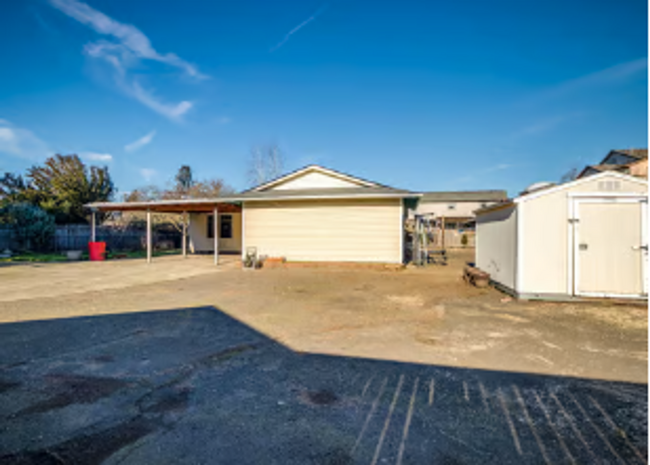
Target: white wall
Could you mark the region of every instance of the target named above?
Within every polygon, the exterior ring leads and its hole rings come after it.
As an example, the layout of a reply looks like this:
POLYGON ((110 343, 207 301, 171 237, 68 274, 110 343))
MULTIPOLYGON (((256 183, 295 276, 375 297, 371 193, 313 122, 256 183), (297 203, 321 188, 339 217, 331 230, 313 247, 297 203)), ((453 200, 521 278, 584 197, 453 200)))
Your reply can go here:
POLYGON ((318 172, 309 172, 301 176, 271 188, 270 190, 285 190, 308 189, 333 188, 341 188, 360 187, 359 185, 341 178, 323 174, 318 172))
POLYGON ((647 186, 639 182, 620 178, 613 175, 595 179, 591 177, 585 178, 583 183, 533 198, 519 204, 519 219, 521 223, 521 235, 519 239, 519 250, 522 266, 520 272, 520 293, 538 294, 571 294, 569 267, 569 256, 570 236, 568 210, 569 192, 595 193, 599 192, 612 193, 647 193, 647 186))
POLYGON ((517 210, 515 205, 477 216, 476 228, 476 264, 478 268, 490 274, 491 279, 511 289, 516 291, 517 226, 517 210))
MULTIPOLYGON (((433 213, 437 217, 443 216, 447 218, 462 217, 474 217, 474 211, 480 208, 485 204, 489 205, 495 202, 456 202, 452 201, 446 202, 424 202, 421 199, 415 212, 416 214, 428 214, 433 213), (454 205, 455 209, 449 209, 449 205, 454 205)), ((409 211, 409 217, 413 219, 413 212, 409 211)))
MULTIPOLYGON (((189 240, 189 249, 191 253, 199 252, 214 251, 214 239, 207 237, 207 219, 209 214, 205 213, 190 213, 190 222, 188 230, 189 240)), ((219 213, 220 218, 225 215, 232 215, 232 227, 233 235, 232 239, 219 238, 219 250, 223 252, 240 252, 242 248, 242 226, 241 213, 219 213)))

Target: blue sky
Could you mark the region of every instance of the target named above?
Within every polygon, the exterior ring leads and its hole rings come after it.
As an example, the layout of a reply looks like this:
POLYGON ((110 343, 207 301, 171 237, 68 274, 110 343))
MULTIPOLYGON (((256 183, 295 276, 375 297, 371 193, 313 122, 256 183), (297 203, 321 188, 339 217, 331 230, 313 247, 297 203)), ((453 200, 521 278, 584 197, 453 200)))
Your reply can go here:
POLYGON ((3 3, 0 18, 0 142, 0 171, 21 171, 54 153, 77 153, 91 163, 108 165, 121 193, 146 184, 165 185, 182 163, 191 165, 197 178, 219 177, 240 190, 245 188, 250 147, 277 142, 285 154, 287 171, 313 162, 397 187, 421 190, 507 189, 511 196, 535 181, 556 181, 568 169, 598 162, 612 148, 647 147, 647 5, 645 1, 550 0, 535 2, 470 0, 462 2, 405 1, 253 1, 181 0, 124 2, 117 0, 30 0, 3 3))

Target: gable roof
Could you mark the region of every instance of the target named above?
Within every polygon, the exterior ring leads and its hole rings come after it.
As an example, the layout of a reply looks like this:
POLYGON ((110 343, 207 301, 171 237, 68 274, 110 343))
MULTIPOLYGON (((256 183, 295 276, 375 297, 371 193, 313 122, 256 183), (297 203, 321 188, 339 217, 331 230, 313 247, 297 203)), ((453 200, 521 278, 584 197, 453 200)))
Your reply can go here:
POLYGON ((478 191, 459 191, 425 192, 422 196, 420 202, 448 202, 452 201, 461 202, 472 202, 491 201, 493 202, 505 200, 508 198, 506 190, 480 190, 478 191))
POLYGON ((359 185, 361 187, 379 187, 392 189, 391 187, 372 181, 371 181, 318 165, 309 165, 302 168, 295 170, 264 183, 244 191, 243 193, 254 191, 264 191, 285 183, 309 173, 314 172, 340 179, 359 185))
POLYGON ((521 195, 513 199, 492 205, 479 209, 474 212, 477 215, 522 203, 536 198, 567 189, 588 182, 598 179, 608 177, 613 177, 638 183, 647 186, 649 181, 638 177, 614 171, 608 170, 586 177, 576 179, 572 181, 568 182, 544 189, 542 189, 521 195))
POLYGON ((597 165, 589 165, 584 168, 576 177, 576 179, 581 178, 590 173, 590 171, 600 172, 609 171, 618 171, 623 170, 628 167, 629 164, 618 165, 610 164, 601 164, 597 165))
POLYGON ((640 160, 647 159, 648 155, 648 148, 638 148, 636 149, 622 149, 610 150, 605 157, 604 157, 599 165, 608 165, 607 160, 613 155, 622 155, 633 160, 640 160))

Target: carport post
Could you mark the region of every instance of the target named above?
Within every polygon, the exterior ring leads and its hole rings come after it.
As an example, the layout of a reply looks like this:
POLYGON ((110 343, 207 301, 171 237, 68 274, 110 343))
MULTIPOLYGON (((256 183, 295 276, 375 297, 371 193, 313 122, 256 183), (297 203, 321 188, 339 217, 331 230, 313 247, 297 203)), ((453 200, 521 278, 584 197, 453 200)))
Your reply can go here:
POLYGON ((182 240, 182 254, 185 259, 187 256, 187 212, 183 211, 183 219, 182 240))
POLYGON ((213 227, 214 249, 214 265, 218 265, 219 246, 218 241, 218 226, 219 222, 218 217, 218 208, 215 206, 213 213, 213 227))
POLYGON ((94 208, 92 211, 91 230, 91 242, 96 242, 96 211, 94 208))
POLYGON ((151 216, 151 212, 148 208, 147 213, 147 233, 146 237, 147 255, 147 262, 151 264, 152 254, 152 245, 151 216))

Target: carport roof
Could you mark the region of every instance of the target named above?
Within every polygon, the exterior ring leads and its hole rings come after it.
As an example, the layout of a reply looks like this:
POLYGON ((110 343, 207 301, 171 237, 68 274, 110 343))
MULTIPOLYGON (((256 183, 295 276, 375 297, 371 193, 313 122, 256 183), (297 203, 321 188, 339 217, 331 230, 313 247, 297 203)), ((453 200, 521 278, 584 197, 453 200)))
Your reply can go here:
POLYGON ((363 188, 335 188, 262 191, 264 192, 249 191, 237 194, 230 194, 212 198, 194 199, 182 199, 140 202, 99 202, 87 204, 86 207, 102 211, 137 211, 148 210, 160 212, 210 212, 216 207, 221 210, 228 211, 238 210, 242 202, 249 201, 307 200, 366 199, 407 198, 416 198, 422 195, 418 193, 387 187, 367 187, 363 188))

